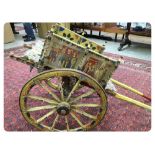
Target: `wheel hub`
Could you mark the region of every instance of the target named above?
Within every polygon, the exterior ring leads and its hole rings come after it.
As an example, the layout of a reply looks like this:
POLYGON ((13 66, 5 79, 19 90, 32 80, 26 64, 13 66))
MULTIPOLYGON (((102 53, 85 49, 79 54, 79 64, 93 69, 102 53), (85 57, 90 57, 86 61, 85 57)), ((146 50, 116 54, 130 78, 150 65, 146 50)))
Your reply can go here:
POLYGON ((57 112, 58 114, 63 116, 68 115, 70 111, 70 107, 69 103, 66 102, 62 102, 58 104, 57 108, 57 112))

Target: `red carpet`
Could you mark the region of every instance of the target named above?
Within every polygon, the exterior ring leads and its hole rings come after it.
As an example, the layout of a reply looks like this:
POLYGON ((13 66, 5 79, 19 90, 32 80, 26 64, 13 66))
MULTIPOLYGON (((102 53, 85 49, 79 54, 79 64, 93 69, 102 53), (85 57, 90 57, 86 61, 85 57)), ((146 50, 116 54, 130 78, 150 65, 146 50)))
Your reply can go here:
MULTIPOLYGON (((35 128, 26 122, 21 113, 19 107, 19 95, 22 88, 25 83, 32 77, 38 73, 34 69, 30 74, 29 70, 29 66, 16 61, 12 60, 8 57, 9 50, 5 51, 4 66, 4 84, 5 88, 4 89, 4 126, 5 130, 10 131, 38 131, 35 128)), ((123 101, 121 101, 110 96, 108 96, 108 109, 106 114, 100 125, 93 129, 93 131, 147 131, 151 129, 151 113, 141 108, 135 106, 123 101)), ((124 57, 125 63, 118 68, 112 77, 115 79, 125 83, 141 91, 145 94, 149 96, 151 95, 151 62, 132 58, 124 57)), ((119 88, 118 87, 118 92, 133 98, 147 103, 147 100, 139 96, 132 93, 119 88)), ((106 53, 106 55, 117 58, 121 57, 113 54, 106 53)), ((22 48, 17 48, 16 50, 25 50, 22 48)))

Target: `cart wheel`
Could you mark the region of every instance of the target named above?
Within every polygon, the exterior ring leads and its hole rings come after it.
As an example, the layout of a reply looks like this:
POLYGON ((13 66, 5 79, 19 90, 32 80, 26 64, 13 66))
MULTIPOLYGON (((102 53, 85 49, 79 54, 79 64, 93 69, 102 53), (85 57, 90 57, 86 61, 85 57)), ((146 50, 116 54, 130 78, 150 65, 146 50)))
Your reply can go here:
POLYGON ((22 89, 20 96, 20 108, 23 115, 26 120, 31 124, 37 128, 44 131, 74 131, 85 130, 83 131, 89 130, 93 128, 101 121, 104 116, 106 112, 107 106, 107 100, 105 92, 98 82, 93 78, 85 73, 77 70, 69 69, 56 69, 54 70, 46 71, 41 73, 34 77, 26 83, 22 89), (68 83, 68 88, 67 90, 66 86, 65 78, 70 78, 70 83, 68 83), (68 93, 63 94, 68 90, 68 93))

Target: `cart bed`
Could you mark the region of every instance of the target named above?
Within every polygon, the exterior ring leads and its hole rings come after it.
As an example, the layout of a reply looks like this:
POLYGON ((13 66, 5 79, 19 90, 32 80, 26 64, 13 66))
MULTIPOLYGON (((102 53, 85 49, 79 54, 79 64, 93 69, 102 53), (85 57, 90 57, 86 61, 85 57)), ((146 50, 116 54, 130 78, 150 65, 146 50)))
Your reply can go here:
MULTIPOLYGON (((76 41, 73 41, 67 38, 66 36, 70 34, 72 37, 75 33, 59 25, 55 25, 48 34, 47 38, 45 41, 44 47, 42 53, 42 65, 46 67, 53 68, 70 68, 80 70, 92 76, 93 77, 103 85, 106 85, 107 82, 110 78, 112 74, 118 66, 119 62, 113 59, 107 57, 99 53, 99 51, 97 52, 90 47, 87 47, 77 43, 76 41), (61 36, 59 30, 62 28, 66 35, 62 36, 63 33, 61 31, 61 36), (69 32, 69 34, 66 33, 69 32)), ((87 38, 87 42, 89 41, 87 38)), ((84 38, 83 36, 82 39, 84 38)))

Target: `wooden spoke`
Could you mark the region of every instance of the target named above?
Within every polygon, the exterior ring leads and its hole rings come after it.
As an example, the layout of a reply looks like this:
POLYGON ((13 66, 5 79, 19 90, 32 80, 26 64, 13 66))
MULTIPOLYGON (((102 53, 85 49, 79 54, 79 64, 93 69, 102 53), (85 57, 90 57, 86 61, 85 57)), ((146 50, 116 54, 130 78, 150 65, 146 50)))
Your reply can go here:
POLYGON ((62 78, 61 81, 59 77, 59 84, 58 85, 61 96, 61 100, 65 101, 64 100, 64 96, 62 84, 62 78))
POLYGON ((50 129, 52 128, 46 125, 42 124, 40 125, 42 126, 48 130, 48 131, 63 131, 58 129, 53 128, 52 130, 50 129))
POLYGON ((52 95, 52 96, 56 101, 60 102, 60 100, 57 95, 50 90, 48 89, 46 85, 38 81, 37 80, 37 84, 43 88, 45 90, 51 95, 52 95))
POLYGON ((42 124, 40 125, 48 130, 50 130, 50 127, 46 125, 42 124))
POLYGON ((42 110, 51 109, 56 107, 57 106, 45 105, 47 106, 43 106, 33 107, 26 110, 28 112, 32 112, 42 110))
POLYGON ((76 108, 77 107, 101 107, 101 105, 93 103, 86 104, 84 103, 76 103, 71 106, 76 108))
POLYGON ((67 116, 65 116, 66 128, 68 132, 70 128, 69 127, 68 120, 67 116))
POLYGON ((26 97, 34 100, 38 100, 41 101, 46 102, 52 105, 57 105, 58 103, 54 100, 49 99, 42 97, 31 95, 27 95, 26 97))
POLYGON ((81 81, 79 80, 78 80, 72 89, 68 96, 66 100, 67 102, 69 100, 71 96, 78 87, 81 81))
POLYGON ((39 123, 43 121, 45 119, 51 115, 57 110, 55 109, 53 109, 53 110, 49 112, 40 118, 35 121, 38 123, 39 123))
POLYGON ((63 130, 55 129, 54 127, 53 131, 59 131, 59 132, 63 130))
POLYGON ((56 84, 51 82, 51 79, 47 79, 49 80, 43 80, 45 81, 47 85, 56 90, 60 89, 58 87, 58 85, 56 85, 56 84))
POLYGON ((78 86, 77 89, 74 90, 77 91, 84 87, 83 85, 79 84, 79 88, 78 86))
POLYGON ((84 128, 80 127, 77 127, 79 128, 70 129, 70 131, 77 131, 84 128))
POLYGON ((85 97, 92 95, 92 94, 96 91, 92 89, 92 90, 89 91, 77 97, 70 101, 70 104, 79 100, 85 97))
POLYGON ((83 129, 84 127, 84 125, 82 123, 73 112, 70 113, 71 115, 77 122, 83 129))
POLYGON ((57 114, 55 119, 54 120, 52 125, 51 130, 53 130, 57 121, 58 121, 59 115, 57 114))
POLYGON ((87 117, 91 119, 96 120, 98 118, 96 116, 92 115, 78 109, 71 109, 74 111, 87 117))
MULTIPOLYGON (((84 128, 81 127, 76 128, 70 129, 70 131, 77 131, 84 128)), ((85 128, 89 125, 91 124, 89 123, 87 124, 85 124, 84 127, 85 128)))

